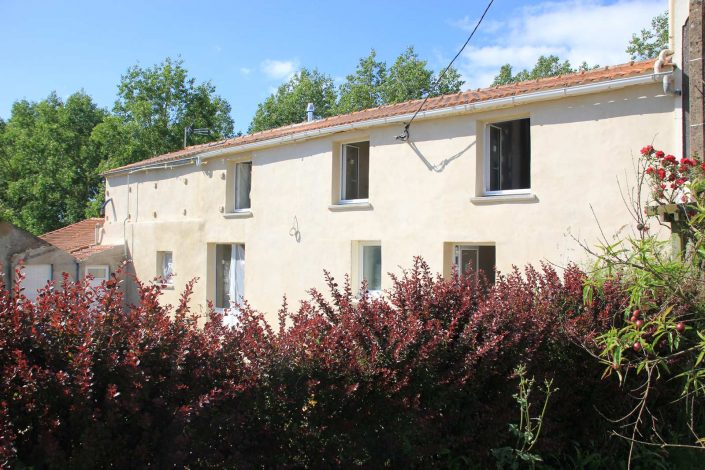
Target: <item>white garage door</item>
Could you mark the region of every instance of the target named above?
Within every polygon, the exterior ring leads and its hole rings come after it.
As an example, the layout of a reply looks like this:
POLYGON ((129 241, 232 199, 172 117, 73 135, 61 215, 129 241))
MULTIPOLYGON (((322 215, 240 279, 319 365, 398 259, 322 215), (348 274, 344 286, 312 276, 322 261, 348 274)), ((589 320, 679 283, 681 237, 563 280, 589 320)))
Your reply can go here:
POLYGON ((22 285, 24 289, 24 295, 32 301, 36 300, 37 294, 39 290, 45 287, 47 283, 51 278, 52 267, 48 264, 43 264, 39 265, 25 265, 24 270, 25 278, 22 285))

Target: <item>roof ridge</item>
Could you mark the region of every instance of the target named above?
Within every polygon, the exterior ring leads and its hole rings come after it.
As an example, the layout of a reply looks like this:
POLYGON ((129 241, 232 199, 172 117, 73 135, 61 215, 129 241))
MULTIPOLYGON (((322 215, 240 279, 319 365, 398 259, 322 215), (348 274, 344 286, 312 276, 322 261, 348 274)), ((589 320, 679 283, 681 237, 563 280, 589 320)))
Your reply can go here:
POLYGON ((54 230, 38 235, 39 238, 42 238, 48 235, 54 234, 54 233, 66 230, 70 227, 83 223, 90 221, 102 222, 105 220, 102 218, 96 217, 92 217, 90 218, 84 219, 54 230))

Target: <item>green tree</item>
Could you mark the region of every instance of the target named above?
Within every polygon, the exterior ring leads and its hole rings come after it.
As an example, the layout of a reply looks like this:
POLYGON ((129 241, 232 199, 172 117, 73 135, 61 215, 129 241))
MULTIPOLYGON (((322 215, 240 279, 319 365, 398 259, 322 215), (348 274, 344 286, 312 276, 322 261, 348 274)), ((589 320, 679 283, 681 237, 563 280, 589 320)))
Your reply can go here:
POLYGON ((546 56, 541 55, 534 66, 531 70, 524 69, 514 75, 512 66, 508 64, 503 65, 494 80, 491 86, 504 85, 523 81, 568 74, 583 70, 588 70, 597 66, 590 67, 584 62, 577 70, 573 68, 568 60, 562 61, 557 56, 553 55, 546 56))
POLYGON ((314 103, 316 117, 328 117, 334 114, 336 103, 336 93, 333 81, 328 75, 320 73, 317 69, 311 70, 304 68, 299 71, 288 81, 278 87, 277 91, 260 104, 250 125, 248 132, 257 132, 290 124, 303 122, 306 117, 306 108, 308 103, 314 103))
POLYGON ((100 154, 90 141, 92 131, 106 116, 106 111, 98 107, 86 93, 79 92, 70 96, 65 102, 53 93, 46 99, 37 103, 21 100, 13 105, 11 116, 0 132, 0 217, 36 234, 40 234, 83 219, 89 214, 92 200, 98 198, 100 154))
POLYGON ((162 63, 146 68, 136 65, 129 68, 118 86, 118 98, 113 108, 113 114, 95 129, 92 141, 108 157, 103 167, 107 169, 127 164, 182 148, 185 128, 190 125, 199 128, 209 128, 212 133, 208 136, 190 136, 188 144, 195 144, 227 138, 233 135, 233 122, 230 116, 231 106, 216 93, 215 87, 209 82, 197 83, 183 66, 183 60, 167 58, 162 63))
POLYGON ((394 64, 389 68, 389 72, 381 88, 381 94, 384 104, 389 104, 402 102, 422 98, 431 92, 433 73, 427 66, 427 62, 419 59, 413 47, 408 47, 396 60, 394 64))
POLYGON ((343 114, 379 106, 384 104, 381 89, 387 78, 386 63, 376 60, 376 53, 373 48, 368 56, 360 59, 355 73, 347 76, 346 81, 339 88, 339 98, 335 110, 336 114, 343 114))
POLYGON ((642 29, 639 34, 633 34, 626 51, 630 55, 632 60, 637 60, 653 58, 657 56, 661 50, 667 49, 669 45, 668 18, 668 11, 666 11, 651 20, 651 29, 642 29))
POLYGON ((435 81, 437 81, 435 88, 431 91, 431 96, 437 96, 456 93, 460 92, 463 84, 465 83, 460 74, 454 67, 450 67, 440 79, 436 78, 435 81))

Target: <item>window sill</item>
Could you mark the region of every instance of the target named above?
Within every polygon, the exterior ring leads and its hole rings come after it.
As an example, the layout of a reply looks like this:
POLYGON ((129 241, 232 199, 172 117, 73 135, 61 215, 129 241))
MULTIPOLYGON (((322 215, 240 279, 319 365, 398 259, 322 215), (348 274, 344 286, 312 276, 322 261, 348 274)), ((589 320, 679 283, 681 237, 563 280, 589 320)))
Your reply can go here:
POLYGON ((331 211, 353 211, 372 210, 373 206, 368 202, 341 202, 341 203, 329 205, 328 208, 331 211))
POLYGON ((506 194, 488 195, 470 198, 470 203, 477 205, 486 205, 508 203, 535 203, 539 201, 538 197, 533 193, 526 193, 522 194, 506 194))
POLYGON ((172 283, 168 284, 164 283, 158 283, 158 282, 154 284, 158 285, 162 290, 174 290, 175 288, 174 284, 172 283))
POLYGON ((253 212, 250 210, 240 210, 240 211, 224 213, 223 217, 227 219, 248 218, 253 217, 253 212))
MULTIPOLYGON (((368 296, 368 300, 373 301, 371 300, 379 299, 383 298, 384 294, 384 290, 376 290, 374 291, 369 291, 367 292, 368 296)), ((354 305, 356 305, 361 301, 362 297, 362 293, 358 292, 353 298, 354 305)))

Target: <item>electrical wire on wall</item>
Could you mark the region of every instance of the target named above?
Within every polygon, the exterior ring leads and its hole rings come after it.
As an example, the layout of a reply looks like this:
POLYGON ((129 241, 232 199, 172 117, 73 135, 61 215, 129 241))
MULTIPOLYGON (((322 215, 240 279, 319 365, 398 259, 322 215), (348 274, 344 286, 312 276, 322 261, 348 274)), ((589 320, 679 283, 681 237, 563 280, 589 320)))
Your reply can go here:
MULTIPOLYGON (((441 72, 431 88, 431 90, 435 90, 438 86, 448 70, 464 50, 472 38, 479 27, 494 1, 495 0, 490 0, 487 5, 483 13, 476 24, 471 33, 461 48, 445 69, 441 72)), ((430 91, 424 99, 408 123, 405 123, 402 134, 396 136, 396 140, 407 141, 409 138, 409 128, 411 124, 428 100, 431 95, 430 91)))

